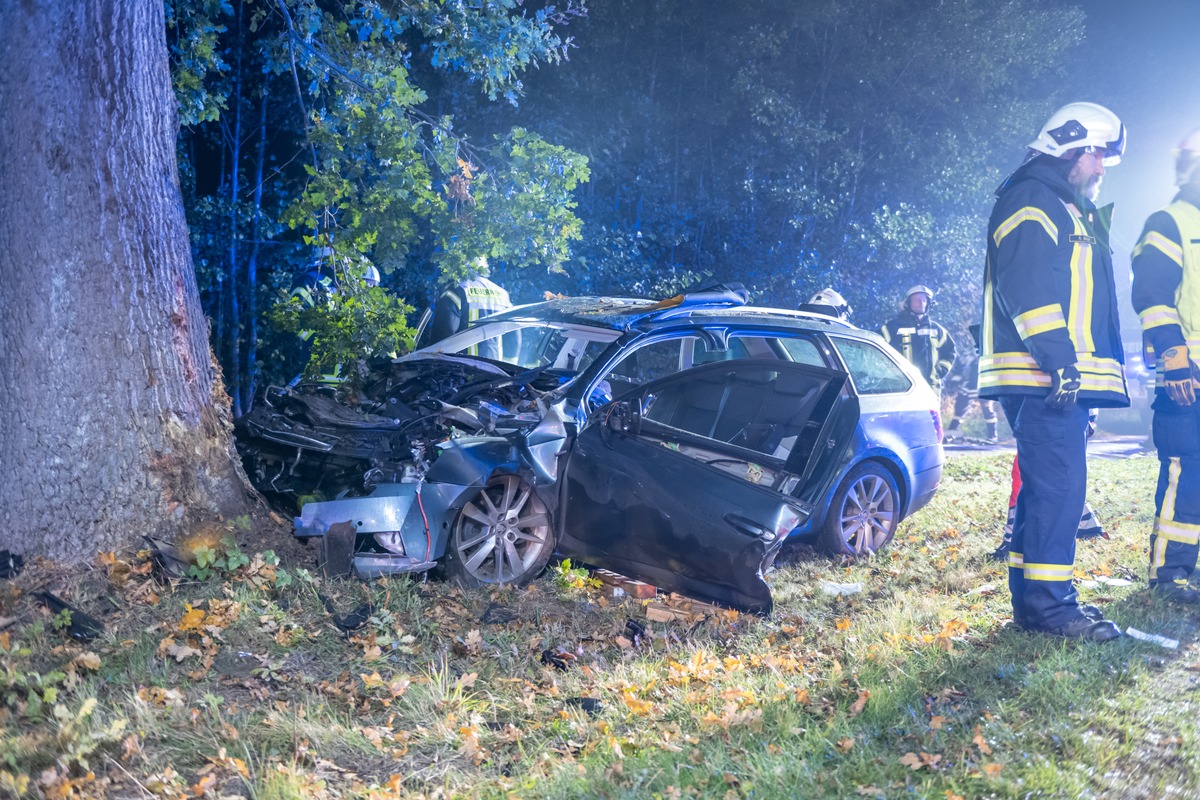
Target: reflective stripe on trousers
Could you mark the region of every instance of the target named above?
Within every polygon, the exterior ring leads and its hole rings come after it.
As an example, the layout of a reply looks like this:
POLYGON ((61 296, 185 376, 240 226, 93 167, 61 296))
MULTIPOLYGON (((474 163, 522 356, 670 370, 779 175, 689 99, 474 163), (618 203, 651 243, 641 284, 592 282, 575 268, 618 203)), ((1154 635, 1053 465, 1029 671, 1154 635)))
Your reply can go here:
POLYGON ((1150 559, 1149 576, 1151 585, 1190 578, 1195 572, 1200 531, 1200 406, 1182 408, 1159 396, 1155 403, 1153 434, 1160 461, 1160 469, 1155 498, 1156 516, 1150 540, 1150 559), (1169 412, 1161 408, 1162 404, 1168 404, 1169 412))
POLYGON ((1018 495, 1009 565, 1009 580, 1015 620, 1027 628, 1056 628, 1078 617, 1077 593, 1072 581, 1077 530, 1086 492, 1086 437, 1089 409, 1077 405, 1065 410, 1051 410, 1040 396, 1019 395, 1001 398, 1001 404, 1016 439, 1022 484, 1018 495))

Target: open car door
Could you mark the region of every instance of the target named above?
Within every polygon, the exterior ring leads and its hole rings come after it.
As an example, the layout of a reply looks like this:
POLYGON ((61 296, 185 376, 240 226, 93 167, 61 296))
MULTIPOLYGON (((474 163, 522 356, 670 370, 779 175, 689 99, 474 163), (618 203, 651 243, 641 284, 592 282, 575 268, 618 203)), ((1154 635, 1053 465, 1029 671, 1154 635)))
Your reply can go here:
POLYGON ((560 478, 562 528, 559 549, 573 557, 676 592, 752 612, 769 613, 773 603, 764 575, 789 532, 804 527, 848 455, 858 416, 858 403, 845 372, 770 359, 721 362, 686 370, 647 385, 596 410, 576 440, 560 478))

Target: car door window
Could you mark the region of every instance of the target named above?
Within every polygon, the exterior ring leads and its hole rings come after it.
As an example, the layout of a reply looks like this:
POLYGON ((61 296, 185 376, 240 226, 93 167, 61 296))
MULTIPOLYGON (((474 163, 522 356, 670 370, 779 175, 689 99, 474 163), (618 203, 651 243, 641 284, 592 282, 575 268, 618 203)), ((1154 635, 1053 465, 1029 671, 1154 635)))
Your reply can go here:
POLYGON ((785 462, 801 434, 811 421, 826 382, 822 377, 793 369, 782 371, 760 362, 748 362, 733 369, 698 369, 695 374, 652 389, 643 401, 643 419, 701 437, 748 450, 785 462))
POLYGON ((653 342, 637 348, 623 355, 620 361, 611 368, 601 381, 598 388, 610 398, 615 398, 633 389, 655 380, 674 374, 681 370, 681 349, 685 342, 694 347, 694 337, 678 337, 653 342))
POLYGON ((897 364, 880 348, 866 341, 836 337, 832 337, 835 345, 844 359, 857 391, 861 395, 900 393, 908 391, 912 387, 912 382, 897 364))

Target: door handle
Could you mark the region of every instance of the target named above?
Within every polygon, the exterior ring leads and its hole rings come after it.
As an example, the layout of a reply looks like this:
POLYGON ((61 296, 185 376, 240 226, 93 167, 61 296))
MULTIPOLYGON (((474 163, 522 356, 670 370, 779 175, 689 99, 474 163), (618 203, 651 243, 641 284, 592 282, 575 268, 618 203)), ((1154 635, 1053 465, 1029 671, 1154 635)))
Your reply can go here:
POLYGON ((729 513, 724 516, 724 520, 736 530, 742 534, 767 541, 772 541, 776 538, 776 534, 762 525, 754 521, 736 514, 729 513))

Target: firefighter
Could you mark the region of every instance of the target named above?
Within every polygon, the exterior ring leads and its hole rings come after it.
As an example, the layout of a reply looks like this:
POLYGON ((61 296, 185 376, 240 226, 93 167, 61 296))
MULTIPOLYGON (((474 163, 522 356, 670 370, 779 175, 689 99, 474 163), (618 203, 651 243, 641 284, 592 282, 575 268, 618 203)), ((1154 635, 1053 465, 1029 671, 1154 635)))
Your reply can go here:
POLYGON ((1113 112, 1093 103, 1071 103, 1054 112, 1030 145, 1024 162, 1001 184, 989 222, 983 289, 979 397, 999 400, 1016 439, 1022 485, 1018 495, 1008 572, 1014 622, 1023 629, 1094 642, 1114 640, 1122 633, 1094 607, 1080 606, 1072 580, 1077 531, 1086 491, 1086 440, 1090 408, 1128 406, 1109 238, 1111 207, 1100 209, 1094 205, 1106 167, 1118 163, 1125 147, 1126 129, 1113 112))
POLYGON ((945 433, 945 442, 950 443, 963 438, 959 431, 961 424, 973 402, 979 405, 981 417, 986 427, 985 443, 998 444, 998 420, 995 401, 978 399, 978 357, 970 353, 957 374, 961 376, 961 383, 955 396, 952 416, 945 433))
MULTIPOLYGON (((481 256, 475 261, 474 270, 468 278, 445 290, 436 303, 430 325, 430 335, 427 341, 423 338, 423 343, 434 343, 462 330, 482 318, 512 308, 508 292, 499 285, 488 279, 488 263, 486 257, 481 256)), ((489 340, 471 348, 470 353, 494 359, 500 359, 499 342, 489 340)))
POLYGON ((1173 601, 1190 604, 1200 603, 1200 592, 1188 582, 1196 570, 1200 515, 1200 406, 1197 402, 1197 358, 1200 353, 1200 129, 1185 137, 1176 152, 1176 183, 1180 190, 1171 204, 1150 216, 1132 255, 1133 283, 1132 302, 1141 322, 1147 367, 1153 357, 1156 370, 1156 387, 1153 405, 1153 438, 1161 464, 1155 497, 1156 515, 1150 542, 1149 583, 1153 591, 1173 601))
POLYGON ((909 288, 901 305, 901 313, 880 329, 884 339, 916 366, 918 370, 934 389, 940 390, 942 382, 955 363, 955 343, 946 328, 931 319, 928 312, 934 297, 934 291, 925 285, 917 285, 909 288))
POLYGON ((841 294, 831 288, 826 288, 814 294, 806 303, 800 305, 798 310, 836 318, 848 322, 853 310, 841 294))

